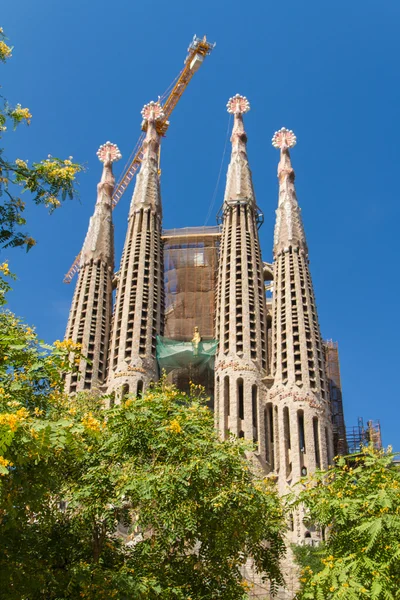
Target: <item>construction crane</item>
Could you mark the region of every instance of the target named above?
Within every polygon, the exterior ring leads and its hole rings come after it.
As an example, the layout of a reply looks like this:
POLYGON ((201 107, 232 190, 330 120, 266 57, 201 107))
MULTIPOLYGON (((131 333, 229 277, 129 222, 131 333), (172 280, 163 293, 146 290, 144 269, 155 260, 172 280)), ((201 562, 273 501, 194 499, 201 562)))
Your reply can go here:
MULTIPOLYGON (((195 35, 188 49, 188 54, 185 60, 183 69, 169 87, 162 97, 159 98, 160 104, 164 102, 163 107, 164 119, 157 124, 157 130, 160 135, 164 135, 168 125, 167 121, 182 96, 194 74, 199 69, 203 62, 205 57, 211 53, 216 44, 207 41, 206 36, 199 38, 195 35)), ((145 133, 142 133, 133 151, 125 169, 115 188, 112 199, 112 208, 114 209, 123 195, 138 170, 143 158, 143 144, 145 137, 145 133)), ((71 283, 74 276, 79 270, 80 258, 80 253, 75 259, 72 265, 64 278, 64 283, 71 283)))

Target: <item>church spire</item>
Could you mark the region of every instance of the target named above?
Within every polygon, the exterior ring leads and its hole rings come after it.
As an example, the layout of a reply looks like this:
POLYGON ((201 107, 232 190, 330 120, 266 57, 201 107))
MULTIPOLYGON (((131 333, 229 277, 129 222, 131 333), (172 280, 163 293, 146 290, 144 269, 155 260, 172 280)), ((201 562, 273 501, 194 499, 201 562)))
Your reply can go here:
POLYGON ((274 250, 275 254, 280 252, 290 246, 301 248, 308 254, 307 246, 302 221, 300 209, 298 205, 294 181, 295 181, 295 173, 291 163, 291 159, 289 149, 295 146, 297 140, 293 131, 282 128, 275 133, 272 139, 272 145, 276 148, 280 149, 280 160, 278 166, 279 192, 278 208, 276 214, 277 216, 274 235, 274 250))
POLYGON ((151 102, 142 109, 143 122, 142 127, 146 132, 141 168, 137 177, 130 208, 126 238, 120 265, 110 349, 109 374, 109 392, 115 396, 118 403, 127 393, 139 394, 153 381, 157 380, 156 341, 157 336, 162 334, 164 314, 163 259, 161 235, 161 220, 162 210, 158 163, 160 140, 160 135, 165 129, 165 116, 159 102, 151 102))
POLYGON ((94 213, 90 220, 89 226, 81 254, 80 269, 67 327, 66 338, 82 344, 82 352, 90 361, 82 360, 79 366, 79 373, 66 375, 66 389, 68 393, 99 388, 105 383, 112 310, 112 283, 114 267, 114 245, 112 215, 112 195, 115 181, 112 169, 112 163, 120 159, 121 155, 117 146, 107 141, 97 152, 98 158, 103 164, 103 172, 97 188, 97 198, 94 213))
POLYGON ((107 142, 98 149, 97 155, 99 159, 103 164, 103 170, 101 179, 97 186, 97 199, 93 216, 91 217, 87 233, 81 253, 80 268, 88 261, 98 259, 107 261, 111 259, 112 264, 114 260, 113 233, 111 225, 112 199, 112 195, 115 183, 115 179, 112 169, 112 163, 120 159, 121 155, 118 147, 110 142, 107 142))
POLYGON ((147 132, 143 145, 143 155, 141 167, 137 179, 131 203, 130 214, 143 208, 148 207, 154 212, 161 214, 161 202, 159 180, 159 171, 158 167, 160 144, 160 135, 158 125, 162 123, 168 124, 165 120, 165 115, 159 102, 152 101, 144 106, 141 113, 143 118, 142 129, 147 132))
POLYGON ((232 135, 232 156, 228 169, 223 211, 216 309, 216 334, 219 344, 215 367, 215 396, 216 416, 221 434, 226 437, 228 429, 233 434, 257 441, 260 454, 264 447, 264 428, 262 403, 263 383, 267 366, 265 301, 260 247, 258 234, 256 204, 246 147, 247 137, 244 129, 243 116, 251 107, 245 97, 237 95, 228 101, 227 110, 235 116, 232 135))
POLYGON ((298 481, 304 472, 312 472, 318 467, 327 468, 331 455, 332 436, 327 391, 323 350, 316 305, 309 266, 307 245, 294 185, 295 175, 289 151, 296 143, 296 137, 292 131, 282 128, 273 135, 272 142, 274 147, 280 149, 280 159, 278 167, 279 196, 274 238, 274 285, 272 313, 273 317, 273 385, 268 394, 274 408, 267 419, 267 429, 285 432, 278 444, 271 437, 266 449, 270 462, 279 476, 279 485, 282 491, 288 483, 298 481))
POLYGON ((229 113, 234 115, 234 123, 231 137, 232 149, 231 159, 227 175, 227 182, 225 194, 224 203, 234 200, 239 199, 254 203, 254 192, 251 173, 248 161, 247 152, 247 136, 244 128, 243 115, 250 110, 250 104, 246 97, 236 94, 227 102, 227 109, 229 113))

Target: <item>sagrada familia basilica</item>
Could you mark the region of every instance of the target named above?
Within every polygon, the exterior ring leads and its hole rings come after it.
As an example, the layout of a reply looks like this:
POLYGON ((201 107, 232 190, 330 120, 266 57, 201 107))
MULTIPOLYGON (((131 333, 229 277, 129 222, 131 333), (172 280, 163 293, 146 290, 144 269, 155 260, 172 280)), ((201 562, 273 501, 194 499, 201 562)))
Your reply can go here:
MULTIPOLYGON (((295 177, 290 152, 296 142, 294 132, 283 128, 273 134, 272 143, 279 152, 278 176, 279 188, 273 245, 273 263, 262 262, 258 231, 264 217, 257 204, 247 152, 247 139, 243 118, 251 106, 245 97, 237 95, 228 101, 228 112, 233 115, 232 148, 223 202, 217 226, 163 231, 159 165, 160 134, 156 125, 163 116, 161 104, 153 101, 142 110, 145 135, 142 160, 129 210, 126 237, 119 270, 115 274, 112 214, 112 196, 115 183, 112 165, 120 157, 119 148, 108 142, 100 148, 98 155, 103 164, 103 172, 97 188, 97 200, 81 254, 79 275, 65 336, 82 344, 83 352, 91 362, 81 361, 78 374, 68 375, 66 385, 70 394, 85 390, 98 390, 107 395, 110 404, 123 402, 124 396, 141 394, 160 377, 162 368, 179 388, 187 389, 189 379, 203 383, 209 396, 217 427, 224 438, 231 434, 253 440, 256 446, 255 459, 264 472, 276 478, 280 492, 285 493, 303 476, 319 467, 326 468, 335 454, 345 450, 343 413, 339 388, 328 356, 333 344, 322 341, 309 264, 308 249, 295 187, 295 177)), ((292 542, 316 544, 321 532, 307 529, 299 513, 294 513, 289 530, 292 542)))

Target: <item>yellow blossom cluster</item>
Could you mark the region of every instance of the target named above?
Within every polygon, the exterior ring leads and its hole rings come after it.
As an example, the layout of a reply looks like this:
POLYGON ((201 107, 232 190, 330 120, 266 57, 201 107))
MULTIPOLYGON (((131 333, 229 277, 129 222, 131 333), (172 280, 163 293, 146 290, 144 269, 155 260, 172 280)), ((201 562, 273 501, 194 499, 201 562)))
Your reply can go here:
POLYGON ((177 419, 173 419, 168 426, 167 429, 169 431, 177 434, 182 433, 182 428, 178 420, 177 419))
POLYGON ((15 163, 19 168, 23 168, 24 169, 28 168, 27 162, 21 159, 17 159, 16 158, 15 163))
POLYGON ((82 423, 85 428, 86 429, 91 431, 98 432, 100 431, 100 422, 95 418, 93 416, 91 412, 90 412, 84 416, 82 420, 82 423))
POLYGON ((76 173, 81 169, 78 165, 73 165, 71 161, 67 160, 62 162, 56 159, 50 159, 50 158, 41 162, 40 166, 40 170, 47 178, 51 183, 57 183, 61 181, 65 183, 74 181, 76 173))
MULTIPOLYGON (((4 63, 6 59, 11 57, 12 55, 12 48, 7 45, 4 41, 0 40, 0 60, 4 63)), ((1 29, 0 34, 2 34, 2 30, 1 29)))
POLYGON ((5 263, 0 264, 0 271, 3 275, 8 276, 11 274, 10 269, 9 271, 9 266, 7 262, 3 262, 5 263))
POLYGON ((61 202, 54 196, 48 196, 45 201, 46 206, 50 206, 52 208, 56 208, 60 206, 61 204, 61 202))
POLYGON ((19 122, 23 120, 25 120, 29 126, 30 122, 31 117, 32 119, 32 115, 30 112, 28 108, 22 108, 21 104, 17 104, 15 108, 11 111, 11 116, 14 120, 15 121, 19 122))
POLYGON ((0 426, 4 426, 9 427, 11 431, 15 431, 18 427, 23 419, 25 419, 29 414, 26 408, 22 407, 14 413, 0 413, 0 426))
MULTIPOLYGON (((2 456, 0 456, 0 467, 6 468, 14 465, 13 464, 13 463, 7 459, 2 456)), ((0 476, 2 476, 6 474, 5 472, 1 472, 0 470, 0 476)))
POLYGON ((58 340, 54 341, 54 346, 59 350, 65 350, 69 352, 80 352, 82 347, 80 343, 76 343, 71 339, 67 339, 62 341, 58 340))

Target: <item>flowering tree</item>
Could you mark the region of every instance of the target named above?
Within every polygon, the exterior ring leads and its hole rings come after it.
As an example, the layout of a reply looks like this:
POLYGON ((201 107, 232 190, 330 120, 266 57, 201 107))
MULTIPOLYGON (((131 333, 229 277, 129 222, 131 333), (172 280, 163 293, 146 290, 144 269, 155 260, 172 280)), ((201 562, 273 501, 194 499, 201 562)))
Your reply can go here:
MULTIPOLYGON (((20 198, 20 192, 29 192, 33 201, 37 204, 44 204, 52 213, 67 197, 72 198, 75 192, 74 185, 76 174, 83 169, 80 165, 72 162, 72 157, 65 160, 49 157, 28 167, 28 162, 21 159, 10 160, 5 156, 4 149, 0 147, 0 248, 20 246, 25 246, 28 251, 36 241, 21 229, 26 223, 24 216, 25 203, 20 198)), ((12 107, 3 97, 3 104, 0 108, 0 139, 5 133, 9 124, 15 128, 22 123, 29 125, 32 117, 28 108, 23 108, 20 103, 12 107)), ((0 27, 0 61, 4 63, 12 56, 12 48, 6 44, 6 39, 0 27)))
POLYGON ((400 469, 393 462, 394 456, 390 448, 386 451, 378 451, 372 447, 365 447, 360 454, 339 458, 335 466, 327 472, 318 472, 310 477, 298 499, 307 508, 310 521, 326 529, 327 534, 324 546, 313 555, 314 565, 304 567, 301 579, 302 589, 298 596, 299 600, 313 599, 346 600, 398 600, 400 596, 400 469))
POLYGON ((86 393, 69 399, 63 392, 63 372, 75 369, 81 358, 80 347, 70 341, 56 342, 52 348, 40 344, 32 328, 26 326, 9 311, 0 312, 0 533, 0 586, 2 599, 60 600, 81 598, 100 599, 243 599, 249 586, 242 578, 241 568, 249 557, 273 585, 282 582, 278 563, 284 551, 283 539, 284 521, 279 498, 272 481, 254 475, 245 457, 246 445, 243 440, 220 440, 214 429, 213 415, 196 387, 188 398, 163 381, 142 397, 128 398, 123 405, 104 410, 104 399, 86 393))

